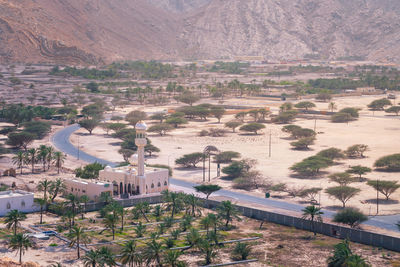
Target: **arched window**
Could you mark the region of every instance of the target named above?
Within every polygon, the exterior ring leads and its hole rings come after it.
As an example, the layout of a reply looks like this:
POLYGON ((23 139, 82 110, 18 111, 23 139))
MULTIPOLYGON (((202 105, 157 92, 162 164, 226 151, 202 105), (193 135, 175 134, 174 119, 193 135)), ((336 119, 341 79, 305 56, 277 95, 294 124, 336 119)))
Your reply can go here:
POLYGON ((154 188, 154 183, 152 183, 151 186, 151 188, 154 188))
POLYGON ((164 186, 167 186, 168 185, 166 180, 164 183, 164 186))
POLYGON ((23 199, 21 202, 21 207, 25 207, 25 201, 23 199))
POLYGON ((159 181, 158 183, 158 187, 161 187, 161 183, 159 181))
POLYGON ((10 209, 11 207, 11 205, 8 201, 7 205, 7 209, 10 209))

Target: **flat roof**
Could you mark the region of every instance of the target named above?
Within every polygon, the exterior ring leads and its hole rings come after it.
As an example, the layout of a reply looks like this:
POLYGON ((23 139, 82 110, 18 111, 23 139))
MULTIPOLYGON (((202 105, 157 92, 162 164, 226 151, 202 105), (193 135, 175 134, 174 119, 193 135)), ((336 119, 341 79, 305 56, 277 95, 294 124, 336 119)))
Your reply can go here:
POLYGON ((8 191, 6 191, 0 192, 0 198, 4 198, 17 197, 29 195, 32 195, 33 197, 33 193, 28 192, 19 190, 14 191, 14 192, 10 190, 8 191))

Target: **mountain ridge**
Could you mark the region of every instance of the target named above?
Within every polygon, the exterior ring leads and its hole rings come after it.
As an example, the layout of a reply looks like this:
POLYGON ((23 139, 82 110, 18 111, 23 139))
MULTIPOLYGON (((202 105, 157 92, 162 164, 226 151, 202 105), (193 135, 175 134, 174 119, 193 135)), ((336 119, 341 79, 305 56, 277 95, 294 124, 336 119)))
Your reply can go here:
POLYGON ((356 56, 372 60, 400 62, 400 2, 393 0, 354 0, 350 2, 341 0, 229 0, 121 0, 117 1, 107 0, 0 0, 0 63, 19 62, 45 62, 77 64, 100 64, 120 60, 148 59, 167 60, 194 59, 232 59, 238 56, 260 56, 268 60, 279 60, 300 59, 307 55, 316 55, 323 59, 356 56))

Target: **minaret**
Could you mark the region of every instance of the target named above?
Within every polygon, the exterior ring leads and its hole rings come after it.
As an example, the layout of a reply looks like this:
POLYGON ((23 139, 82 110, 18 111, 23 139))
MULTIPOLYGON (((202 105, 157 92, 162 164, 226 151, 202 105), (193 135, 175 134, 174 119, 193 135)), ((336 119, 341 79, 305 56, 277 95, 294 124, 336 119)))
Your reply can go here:
POLYGON ((137 150, 138 160, 137 168, 138 174, 137 174, 140 178, 140 176, 144 176, 144 158, 145 160, 144 148, 147 144, 146 135, 147 126, 145 122, 141 121, 140 121, 135 125, 136 133, 135 143, 138 148, 137 150))

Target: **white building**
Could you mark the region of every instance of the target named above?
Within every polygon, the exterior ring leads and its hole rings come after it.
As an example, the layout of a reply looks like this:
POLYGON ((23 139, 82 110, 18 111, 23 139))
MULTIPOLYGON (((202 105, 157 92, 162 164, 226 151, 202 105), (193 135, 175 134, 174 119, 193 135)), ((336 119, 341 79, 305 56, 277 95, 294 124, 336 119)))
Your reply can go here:
POLYGON ((66 194, 72 193, 79 196, 86 195, 91 199, 96 201, 102 192, 108 192, 114 196, 118 196, 122 198, 127 198, 134 195, 142 195, 159 193, 169 188, 169 169, 145 167, 145 153, 144 149, 147 143, 146 135, 147 125, 143 122, 138 122, 135 127, 136 131, 135 143, 138 147, 137 154, 133 155, 131 159, 131 164, 128 166, 113 168, 109 166, 99 172, 99 176, 98 181, 82 180, 83 179, 64 180, 67 187, 66 194))
POLYGON ((0 217, 5 215, 12 210, 17 210, 21 212, 29 213, 30 212, 34 212, 38 210, 38 206, 34 204, 34 194, 32 193, 20 190, 13 191, 6 191, 0 192, 0 217))

